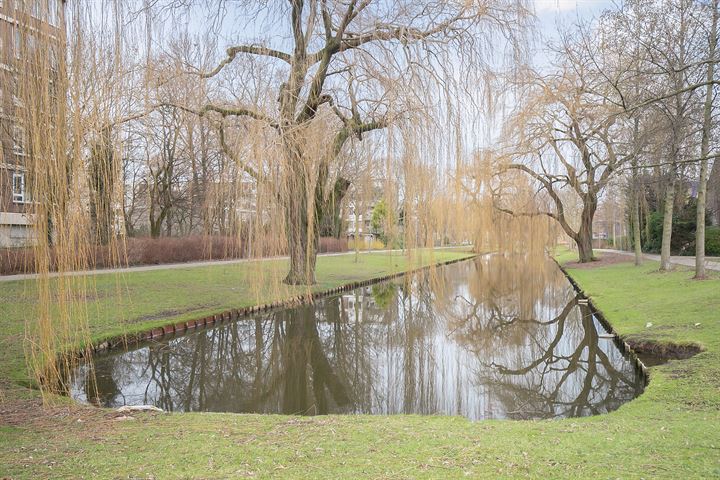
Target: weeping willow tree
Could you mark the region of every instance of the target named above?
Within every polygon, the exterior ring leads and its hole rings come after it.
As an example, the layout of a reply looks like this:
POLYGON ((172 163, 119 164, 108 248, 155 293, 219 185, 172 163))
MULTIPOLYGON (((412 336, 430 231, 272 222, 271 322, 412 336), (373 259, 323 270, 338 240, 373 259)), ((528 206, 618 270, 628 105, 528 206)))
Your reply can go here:
MULTIPOLYGON (((247 240, 251 256, 289 255, 289 272, 279 261, 251 276, 258 296, 272 287, 289 296, 314 283, 320 231, 327 224, 337 230, 338 213, 351 194, 369 209, 381 199, 390 211, 382 230, 401 244, 411 257, 418 248, 471 241, 494 230, 520 235, 522 231, 484 208, 467 210, 471 196, 463 186, 467 146, 462 138, 475 136, 477 111, 492 94, 486 79, 498 58, 518 59, 528 14, 522 3, 506 0, 455 2, 293 1, 280 5, 257 2, 211 5, 188 2, 137 3, 116 1, 91 4, 70 1, 65 6, 66 30, 28 42, 16 66, 22 81, 17 92, 26 108, 18 112, 27 134, 29 184, 36 201, 32 207, 36 235, 34 271, 39 272, 37 313, 26 323, 29 366, 43 389, 60 392, 76 357, 57 363, 57 355, 90 343, 87 303, 92 285, 87 277, 66 274, 91 268, 96 244, 102 244, 115 264, 121 265, 125 214, 120 212, 130 189, 122 166, 137 150, 144 164, 140 170, 148 206, 162 196, 153 194, 153 173, 165 169, 170 154, 180 162, 201 162, 214 172, 202 189, 203 231, 230 233, 247 240), (215 46, 219 37, 233 40, 220 56, 215 46), (495 51, 498 42, 508 48, 495 51)), ((172 213, 178 171, 163 173, 165 207, 172 213)), ((489 193, 481 187, 473 195, 483 197, 489 193)))
POLYGON ((60 2, 58 12, 36 11, 37 5, 17 5, 13 71, 15 103, 13 117, 18 133, 18 160, 26 173, 26 190, 31 193, 27 208, 34 229, 32 264, 26 268, 39 276, 32 287, 37 296, 36 308, 26 320, 26 354, 31 375, 43 392, 65 392, 65 381, 78 356, 89 353, 78 348, 91 346, 88 325, 87 299, 92 286, 87 277, 66 274, 93 268, 98 243, 103 245, 110 264, 120 265, 122 261, 116 212, 122 190, 119 180, 119 148, 114 136, 114 127, 127 120, 129 95, 120 96, 119 92, 127 90, 132 68, 122 63, 121 25, 116 22, 117 4, 108 4, 108 10, 100 13, 78 2, 60 2))
MULTIPOLYGON (((222 139, 226 151, 261 188, 272 191, 268 196, 277 204, 272 210, 284 218, 283 231, 291 266, 284 282, 293 285, 315 284, 315 268, 320 228, 328 222, 347 187, 348 179, 337 175, 338 159, 351 141, 361 142, 368 134, 393 126, 412 129, 426 120, 435 108, 413 89, 433 83, 447 88, 448 71, 464 81, 475 81, 485 66, 483 49, 498 32, 510 36, 523 23, 527 12, 519 3, 502 0, 485 1, 395 2, 391 5, 380 2, 357 0, 338 2, 294 0, 281 5, 245 1, 232 12, 241 11, 230 34, 234 42, 226 48, 225 57, 208 69, 177 60, 183 71, 177 74, 197 78, 198 87, 209 93, 199 102, 188 102, 178 99, 166 103, 214 120, 220 129, 243 128, 243 139, 222 139), (219 84, 232 91, 231 98, 216 95, 219 84), (242 155, 239 144, 249 145, 255 156, 242 155), (256 38, 237 30, 238 26, 250 32, 269 31, 256 38)), ((181 8, 172 2, 144 12, 156 21, 160 13, 181 8)), ((214 8, 213 26, 223 22, 220 17, 229 14, 223 1, 214 8)))

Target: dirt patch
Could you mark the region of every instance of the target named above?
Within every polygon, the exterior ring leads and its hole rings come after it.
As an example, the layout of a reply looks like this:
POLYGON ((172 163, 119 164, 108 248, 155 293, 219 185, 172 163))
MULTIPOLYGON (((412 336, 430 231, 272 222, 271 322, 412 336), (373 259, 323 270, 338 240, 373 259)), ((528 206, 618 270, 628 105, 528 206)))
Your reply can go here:
POLYGON ((577 269, 589 269, 611 265, 625 263, 629 263, 634 261, 633 257, 629 255, 616 254, 612 253, 603 253, 603 256, 594 261, 586 263, 582 263, 575 261, 565 263, 563 267, 577 269))
POLYGON ((171 319, 177 316, 188 313, 206 310, 217 306, 217 304, 205 304, 203 305, 195 306, 182 309, 174 309, 164 310, 157 313, 140 316, 132 319, 132 323, 137 323, 147 321, 163 319, 171 319))
POLYGON ((684 344, 680 344, 672 342, 664 342, 660 343, 647 340, 635 340, 626 338, 625 341, 635 353, 642 358, 643 356, 652 357, 663 360, 687 359, 699 353, 703 350, 699 345, 691 343, 684 344))

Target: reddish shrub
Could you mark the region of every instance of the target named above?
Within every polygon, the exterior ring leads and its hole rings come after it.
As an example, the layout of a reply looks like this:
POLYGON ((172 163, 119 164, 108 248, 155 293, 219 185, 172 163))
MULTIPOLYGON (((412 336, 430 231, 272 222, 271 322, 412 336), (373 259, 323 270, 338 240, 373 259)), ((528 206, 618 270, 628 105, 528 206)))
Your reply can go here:
MULTIPOLYGON (((156 239, 146 238, 134 238, 128 239, 124 246, 124 250, 121 254, 121 264, 134 265, 148 265, 157 264, 180 263, 195 261, 241 258, 246 256, 242 241, 234 237, 213 237, 192 236, 188 237, 165 237, 156 239)), ((107 260, 107 251, 103 256, 107 260)), ((108 267, 113 265, 107 264, 102 267, 108 267)))
MULTIPOLYGON (((88 268, 104 269, 125 266, 154 265, 209 260, 218 260, 244 258, 248 256, 247 244, 242 239, 226 236, 188 236, 190 237, 129 238, 119 244, 118 251, 113 251, 107 246, 98 246, 88 253, 88 268)), ((35 251, 31 248, 0 249, 0 275, 8 275, 35 272, 35 251)), ((319 253, 348 251, 346 240, 323 236, 320 240, 319 253)), ((265 246, 258 251, 257 244, 253 255, 262 257, 277 255, 283 253, 275 251, 278 246, 265 246)), ((55 252, 51 250, 50 269, 57 270, 55 252)))
POLYGON ((319 242, 318 251, 321 253, 340 252, 344 252, 348 251, 348 243, 346 239, 339 239, 332 237, 321 237, 319 242))
MULTIPOLYGON (((176 263, 217 259, 245 258, 245 249, 241 240, 234 237, 215 237, 192 236, 177 238, 129 238, 114 249, 107 246, 98 246, 87 253, 88 267, 100 269, 113 267, 176 263)), ((35 271, 35 251, 31 248, 20 248, 18 249, 0 249, 0 275, 22 274, 35 271)), ((50 267, 52 271, 57 270, 57 263, 55 252, 51 250, 50 267)))

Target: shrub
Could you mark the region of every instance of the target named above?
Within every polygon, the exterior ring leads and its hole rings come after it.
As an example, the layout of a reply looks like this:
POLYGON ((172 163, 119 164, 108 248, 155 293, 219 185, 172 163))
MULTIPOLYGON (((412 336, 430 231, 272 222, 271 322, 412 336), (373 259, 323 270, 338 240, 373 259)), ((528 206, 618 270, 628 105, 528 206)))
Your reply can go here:
MULTIPOLYGON (((671 244, 671 255, 694 255, 695 249, 696 213, 696 199, 689 199, 683 207, 674 209, 671 244)), ((643 228, 643 251, 653 253, 659 253, 661 249, 663 225, 663 214, 658 211, 652 211, 648 218, 649 234, 647 234, 643 228)), ((706 224, 709 223, 709 216, 706 220, 706 224)))
POLYGON ((348 251, 348 241, 345 239, 340 239, 333 237, 321 237, 318 248, 319 253, 344 252, 348 251))
POLYGON ((720 256, 720 226, 715 226, 711 227, 706 227, 706 240, 705 245, 706 255, 711 256, 720 256))
POLYGON ((385 244, 379 239, 374 239, 372 242, 368 243, 363 239, 356 242, 355 238, 348 240, 348 249, 352 251, 356 249, 356 244, 358 250, 380 250, 385 248, 385 244))
MULTIPOLYGON (((127 238, 125 242, 120 242, 116 251, 107 246, 95 246, 88 254, 88 268, 102 269, 118 267, 167 264, 209 260, 220 260, 248 258, 247 242, 240 238, 228 236, 203 236, 197 235, 185 237, 163 237, 155 239, 149 237, 127 238)), ((35 251, 31 248, 17 248, 15 249, 0 249, 0 276, 35 272, 35 251)), ((329 237, 320 238, 319 253, 344 252, 348 250, 348 240, 329 237)), ((285 253, 272 246, 257 241, 251 256, 258 257, 280 255, 285 253)), ((57 270, 55 252, 51 249, 50 270, 57 270)))
MULTIPOLYGON (((129 238, 124 242, 120 242, 116 250, 106 246, 97 246, 87 253, 88 267, 100 269, 117 267, 190 262, 195 261, 243 258, 248 257, 244 242, 240 238, 224 236, 188 236, 190 237, 129 238)), ((0 274, 5 275, 35 272, 35 250, 31 248, 21 248, 17 249, 0 249, 0 274)), ((50 270, 57 270, 56 252, 50 249, 50 270)), ((262 257, 270 252, 260 251, 262 257)))

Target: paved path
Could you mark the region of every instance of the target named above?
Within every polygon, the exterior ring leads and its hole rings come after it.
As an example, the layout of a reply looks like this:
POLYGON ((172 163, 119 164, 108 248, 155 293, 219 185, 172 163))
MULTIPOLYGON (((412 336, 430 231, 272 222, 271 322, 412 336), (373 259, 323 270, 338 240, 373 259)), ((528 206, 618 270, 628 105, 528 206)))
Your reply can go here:
MULTIPOLYGON (((687 266, 693 268, 695 267, 695 256, 670 256, 671 264, 687 266)), ((711 270, 720 271, 720 260, 716 257, 710 257, 705 259, 705 265, 706 269, 711 270)), ((625 251, 610 249, 595 249, 596 251, 601 252, 612 253, 634 257, 634 253, 625 251)), ((654 254, 645 254, 642 256, 646 259, 660 262, 660 255, 654 254)))
MULTIPOLYGON (((228 265, 250 262, 255 261, 288 259, 288 256, 274 256, 276 257, 255 258, 247 259, 215 260, 180 263, 153 265, 146 265, 121 268, 78 271, 67 272, 62 275, 66 276, 98 275, 112 273, 125 273, 169 269, 178 269, 228 265)), ((17 274, 13 275, 0 275, 0 282, 29 280, 38 278, 39 274, 17 274)), ((359 254, 400 252, 404 250, 397 249, 393 250, 360 250, 359 254)), ((350 251, 346 252, 320 254, 317 256, 330 256, 353 255, 356 251, 350 251)), ((467 246, 453 246, 449 247, 438 247, 434 249, 444 249, 467 248, 467 246)), ((53 272, 48 276, 56 277, 61 274, 53 272)))

